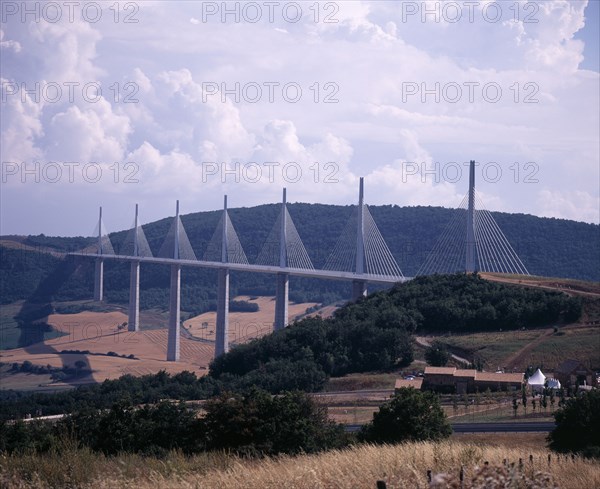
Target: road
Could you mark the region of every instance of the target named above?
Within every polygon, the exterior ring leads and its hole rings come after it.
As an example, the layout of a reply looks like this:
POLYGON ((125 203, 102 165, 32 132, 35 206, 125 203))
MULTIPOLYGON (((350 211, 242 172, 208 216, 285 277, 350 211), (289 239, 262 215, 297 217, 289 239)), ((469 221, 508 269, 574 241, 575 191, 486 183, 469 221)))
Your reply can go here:
POLYGON ((555 426, 555 422, 497 422, 495 423, 460 423, 452 424, 453 431, 456 433, 469 433, 492 432, 549 432, 553 430, 555 426))
MULTIPOLYGON (((553 430, 555 426, 554 422, 511 422, 509 423, 462 423, 452 424, 453 431, 456 433, 496 433, 501 432, 505 433, 514 432, 549 432, 553 430)), ((344 425, 346 432, 356 432, 360 430, 363 425, 355 424, 344 425)))
POLYGON ((315 397, 334 397, 342 395, 353 395, 359 397, 363 397, 367 395, 381 395, 387 397, 391 396, 394 392, 394 389, 366 389, 362 390, 357 390, 335 391, 329 391, 312 393, 311 395, 315 397))
MULTIPOLYGON (((419 336, 415 336, 415 341, 420 345, 427 348, 431 346, 430 339, 425 337, 419 336)), ((461 363, 468 365, 471 363, 469 360, 451 353, 451 357, 455 360, 461 363)))

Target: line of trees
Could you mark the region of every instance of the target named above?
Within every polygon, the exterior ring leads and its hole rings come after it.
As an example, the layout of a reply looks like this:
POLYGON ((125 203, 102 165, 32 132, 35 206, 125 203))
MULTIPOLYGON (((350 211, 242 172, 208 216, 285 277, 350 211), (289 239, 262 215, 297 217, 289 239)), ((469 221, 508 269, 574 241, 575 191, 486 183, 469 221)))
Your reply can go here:
MULTIPOLYGON (((0 453, 40 453, 56 450, 69 439, 94 451, 112 455, 127 452, 159 457, 174 449, 187 454, 215 450, 225 450, 243 456, 270 456, 282 454, 314 453, 324 450, 344 447, 356 440, 345 432, 343 426, 329 419, 327 409, 304 392, 292 391, 275 396, 254 387, 244 394, 225 392, 207 401, 202 407, 204 414, 200 416, 182 402, 161 401, 151 405, 136 406, 124 399, 103 410, 85 409, 54 423, 39 421, 9 423, 0 421, 0 453)), ((392 443, 405 441, 440 440, 451 435, 451 428, 436 395, 410 389, 402 389, 383 405, 359 435, 358 440, 371 443, 392 443)))

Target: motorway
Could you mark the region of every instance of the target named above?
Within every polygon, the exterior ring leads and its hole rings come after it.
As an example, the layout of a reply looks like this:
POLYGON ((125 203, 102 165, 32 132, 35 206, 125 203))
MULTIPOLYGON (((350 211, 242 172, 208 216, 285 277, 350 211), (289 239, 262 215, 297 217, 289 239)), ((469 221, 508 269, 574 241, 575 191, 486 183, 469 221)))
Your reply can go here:
MULTIPOLYGON (((460 423, 452 424, 453 433, 503 433, 516 432, 520 433, 529 432, 549 432, 553 430, 555 426, 554 422, 515 422, 501 423, 460 423)), ((360 430, 363 425, 357 424, 349 424, 345 426, 346 432, 356 432, 360 430)))
POLYGON ((456 433, 472 433, 495 432, 549 432, 553 430, 555 426, 555 422, 496 422, 494 423, 460 423, 452 424, 453 431, 456 433))
POLYGON ((167 265, 174 265, 218 269, 226 268, 232 271, 239 271, 265 273, 271 274, 284 273, 294 276, 349 281, 360 280, 371 283, 392 284, 409 281, 412 277, 381 275, 369 273, 361 273, 316 269, 305 269, 297 268, 226 262, 228 263, 219 262, 153 257, 148 257, 117 255, 105 254, 107 255, 99 255, 95 253, 72 252, 68 255, 108 260, 113 260, 146 263, 157 263, 167 265))

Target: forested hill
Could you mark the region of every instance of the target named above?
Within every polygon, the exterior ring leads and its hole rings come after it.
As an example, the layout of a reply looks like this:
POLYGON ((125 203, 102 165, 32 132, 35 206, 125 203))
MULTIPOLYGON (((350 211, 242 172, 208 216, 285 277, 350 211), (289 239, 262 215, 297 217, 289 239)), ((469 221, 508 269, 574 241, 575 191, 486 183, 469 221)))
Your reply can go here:
MULTIPOLYGON (((93 238, 64 238, 39 235, 16 239, 18 246, 0 246, 0 299, 4 304, 24 299, 32 301, 88 299, 92 291, 92 260, 61 259, 47 251, 71 251, 93 245, 93 238)), ((600 226, 591 224, 520 214, 492 213, 495 219, 519 255, 531 274, 599 281, 600 277, 600 226)), ((405 275, 413 277, 456 210, 437 207, 401 207, 388 205, 369 207, 383 236, 405 275)), ((316 269, 323 266, 352 214, 353 207, 295 203, 287 206, 316 269)), ((230 209, 230 216, 250 262, 254 261, 268 237, 281 206, 272 204, 248 208, 230 209)), ((216 276, 214 271, 184 269, 182 284, 182 307, 189 312, 200 312, 214 305, 216 276)), ((289 297, 297 301, 311 300, 329 302, 350 296, 349 284, 292 278, 289 297)), ((142 265, 141 294, 142 307, 166 307, 168 299, 168 269, 158 265, 142 265)), ((220 210, 182 215, 183 223, 197 256, 202 257, 221 216, 220 210)), ((105 273, 106 299, 113 302, 126 302, 128 297, 129 270, 126 264, 107 263, 105 273)), ((274 294, 274 281, 267 275, 232 273, 232 294, 274 294)), ((143 226, 153 252, 157 254, 168 231, 172 218, 167 218, 143 226)), ((125 240, 126 232, 111 233, 111 240, 117 252, 125 240)), ((16 238, 4 237, 2 243, 6 243, 16 238)))

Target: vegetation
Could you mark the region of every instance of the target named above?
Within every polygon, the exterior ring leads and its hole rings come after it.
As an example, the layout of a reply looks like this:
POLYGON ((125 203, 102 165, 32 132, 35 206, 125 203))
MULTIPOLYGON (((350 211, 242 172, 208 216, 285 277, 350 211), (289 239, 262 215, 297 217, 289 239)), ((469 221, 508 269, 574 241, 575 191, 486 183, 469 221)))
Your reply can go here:
POLYGON ((69 438, 81 446, 110 455, 126 452, 150 455, 163 455, 174 449, 189 454, 207 450, 227 450, 246 455, 268 455, 306 453, 341 447, 348 444, 342 426, 328 420, 326 407, 321 406, 305 393, 298 391, 273 396, 264 391, 253 389, 245 395, 225 393, 208 401, 205 406, 206 415, 200 418, 182 403, 163 401, 151 405, 135 406, 126 400, 115 403, 109 410, 85 409, 54 423, 40 421, 0 423, 0 452, 9 453, 47 452, 59 449, 65 438, 69 438))
POLYGON ((59 449, 64 440, 69 437, 80 446, 84 446, 94 451, 100 451, 106 454, 115 454, 124 452, 160 455, 169 450, 177 449, 187 453, 197 452, 203 448, 200 423, 193 414, 182 405, 169 402, 160 402, 155 405, 147 405, 140 408, 134 407, 126 401, 122 401, 112 406, 109 410, 84 410, 54 423, 40 421, 8 423, 1 423, 0 428, 0 451, 8 453, 45 452, 59 449))
POLYGON ((430 392, 423 392, 410 387, 398 389, 390 401, 380 406, 379 411, 374 414, 371 422, 363 427, 360 437, 364 441, 376 443, 394 443, 410 441, 438 441, 451 436, 452 429, 436 395, 430 392))
MULTIPOLYGON (((63 381, 83 375, 87 375, 91 373, 91 371, 86 363, 80 360, 75 362, 73 366, 65 365, 61 367, 54 367, 50 365, 40 365, 32 364, 30 361, 26 360, 20 364, 16 362, 11 363, 8 372, 13 373, 23 373, 39 375, 51 375, 52 380, 63 381)), ((7 364, 0 362, 0 367, 7 364)))
POLYGON ((7 420, 23 417, 27 414, 40 412, 44 415, 53 415, 93 409, 101 410, 110 408, 125 399, 133 405, 158 403, 162 399, 177 399, 184 400, 209 398, 221 392, 221 383, 208 376, 198 378, 194 373, 184 372, 173 375, 161 371, 156 374, 137 377, 126 375, 114 380, 107 380, 98 384, 82 385, 72 390, 53 393, 28 393, 20 391, 0 391, 0 420, 7 420))
POLYGON ((279 396, 272 396, 264 391, 253 389, 245 395, 225 393, 208 401, 204 407, 207 415, 203 418, 207 448, 219 450, 223 449, 230 450, 243 455, 255 454, 266 455, 306 453, 312 453, 327 449, 338 448, 348 444, 342 426, 329 420, 326 407, 318 405, 311 397, 300 391, 286 392, 279 396))
POLYGON ((246 301, 230 301, 229 308, 230 312, 258 312, 259 308, 258 304, 246 301))
POLYGON ((426 349, 425 354, 425 359, 429 365, 437 367, 441 367, 445 366, 448 362, 450 358, 450 354, 445 344, 437 340, 432 342, 431 346, 426 349))
POLYGON ((486 370, 507 366, 506 359, 515 358, 513 366, 522 372, 530 365, 539 365, 543 371, 554 369, 566 359, 571 358, 579 359, 593 369, 600 370, 600 351, 598 347, 598 326, 580 327, 566 327, 560 326, 557 333, 550 329, 530 329, 514 331, 509 334, 505 332, 492 332, 453 334, 439 337, 439 341, 449 346, 453 352, 476 363, 481 362, 486 370), (519 358, 519 351, 526 351, 526 355, 519 358))
POLYGON ((600 458, 600 390, 595 390, 581 393, 576 397, 566 401, 562 408, 555 413, 556 428, 550 433, 548 440, 552 449, 561 452, 574 452, 589 457, 600 458))
POLYGON ((28 489, 42 487, 64 488, 69 487, 102 489, 116 487, 133 487, 144 489, 159 487, 167 489, 201 487, 228 489, 273 489, 283 487, 294 489, 312 489, 316 487, 334 487, 340 489, 374 488, 378 480, 386 481, 387 487, 411 487, 423 489, 429 487, 426 471, 431 470, 436 481, 443 473, 456 482, 462 465, 465 469, 464 488, 484 487, 473 482, 485 470, 497 487, 507 487, 506 482, 512 487, 527 487, 573 489, 600 487, 600 469, 597 463, 577 457, 573 461, 552 457, 552 463, 548 464, 548 452, 540 447, 525 448, 517 435, 512 435, 504 445, 493 447, 479 441, 473 443, 460 441, 467 435, 461 435, 454 440, 433 443, 429 442, 407 443, 394 446, 359 445, 349 448, 311 455, 269 457, 259 460, 241 458, 221 452, 208 452, 190 456, 175 451, 169 452, 160 458, 127 454, 108 456, 65 442, 60 450, 44 454, 7 455, 0 457, 0 486, 10 489, 28 489), (509 469, 502 472, 505 458, 509 469), (523 468, 519 469, 519 458, 525 462, 523 468), (548 477, 553 480, 552 486, 547 481, 548 477))

